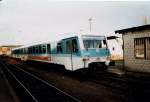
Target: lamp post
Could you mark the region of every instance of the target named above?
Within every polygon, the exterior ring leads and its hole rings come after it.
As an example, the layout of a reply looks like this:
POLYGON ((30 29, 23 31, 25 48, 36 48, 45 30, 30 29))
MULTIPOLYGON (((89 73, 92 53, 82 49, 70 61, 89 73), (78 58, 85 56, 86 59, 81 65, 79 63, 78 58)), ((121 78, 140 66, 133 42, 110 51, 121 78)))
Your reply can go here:
POLYGON ((92 20, 92 18, 87 19, 89 20, 90 29, 90 33, 91 32, 92 20))

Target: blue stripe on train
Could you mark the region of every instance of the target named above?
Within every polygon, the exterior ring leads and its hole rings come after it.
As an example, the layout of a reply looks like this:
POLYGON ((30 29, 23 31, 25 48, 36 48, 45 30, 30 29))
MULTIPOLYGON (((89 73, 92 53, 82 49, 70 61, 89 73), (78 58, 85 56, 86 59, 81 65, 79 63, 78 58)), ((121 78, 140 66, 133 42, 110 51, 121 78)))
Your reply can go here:
POLYGON ((108 49, 104 48, 99 48, 101 49, 94 49, 82 50, 81 53, 82 56, 86 56, 95 57, 99 57, 110 56, 110 53, 108 49))
MULTIPOLYGON (((101 57, 110 56, 110 53, 108 49, 104 48, 99 48, 101 49, 92 49, 84 50, 86 49, 82 50, 79 50, 78 53, 72 53, 73 57, 82 57, 86 56, 93 57, 101 57)), ((28 55, 37 56, 47 56, 45 55, 53 56, 68 57, 72 56, 70 55, 72 54, 62 53, 53 53, 49 54, 30 54, 28 55)))

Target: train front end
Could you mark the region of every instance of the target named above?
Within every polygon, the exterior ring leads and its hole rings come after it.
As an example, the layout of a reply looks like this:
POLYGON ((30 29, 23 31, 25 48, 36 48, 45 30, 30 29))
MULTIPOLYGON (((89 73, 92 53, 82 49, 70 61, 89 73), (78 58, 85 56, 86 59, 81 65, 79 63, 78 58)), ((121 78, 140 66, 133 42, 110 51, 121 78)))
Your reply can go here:
POLYGON ((107 68, 108 65, 109 67, 110 59, 110 53, 108 48, 107 47, 106 37, 104 36, 84 36, 86 35, 82 36, 82 39, 81 37, 83 44, 82 43, 82 48, 83 50, 81 51, 82 59, 83 57, 84 68, 88 68, 96 70, 98 69, 99 70, 106 70, 107 68))

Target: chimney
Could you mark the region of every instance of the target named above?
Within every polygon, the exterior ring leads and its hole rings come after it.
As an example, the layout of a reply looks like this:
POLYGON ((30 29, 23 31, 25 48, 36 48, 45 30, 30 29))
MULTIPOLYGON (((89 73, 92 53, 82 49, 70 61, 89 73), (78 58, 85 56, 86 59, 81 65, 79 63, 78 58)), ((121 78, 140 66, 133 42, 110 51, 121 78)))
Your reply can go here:
POLYGON ((148 16, 144 16, 144 24, 147 25, 148 24, 147 17, 148 16))

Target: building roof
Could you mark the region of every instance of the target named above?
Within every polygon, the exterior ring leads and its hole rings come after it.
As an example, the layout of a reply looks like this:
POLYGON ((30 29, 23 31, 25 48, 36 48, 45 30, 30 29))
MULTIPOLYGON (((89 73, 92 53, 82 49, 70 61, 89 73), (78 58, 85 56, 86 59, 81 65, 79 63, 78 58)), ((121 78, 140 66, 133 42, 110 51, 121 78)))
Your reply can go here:
POLYGON ((12 48, 15 47, 19 47, 23 45, 1 45, 0 47, 8 47, 12 48))
POLYGON ((145 30, 150 29, 150 24, 148 25, 144 25, 130 28, 120 30, 116 30, 115 33, 119 33, 123 34, 129 32, 141 31, 145 30))

